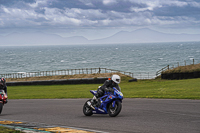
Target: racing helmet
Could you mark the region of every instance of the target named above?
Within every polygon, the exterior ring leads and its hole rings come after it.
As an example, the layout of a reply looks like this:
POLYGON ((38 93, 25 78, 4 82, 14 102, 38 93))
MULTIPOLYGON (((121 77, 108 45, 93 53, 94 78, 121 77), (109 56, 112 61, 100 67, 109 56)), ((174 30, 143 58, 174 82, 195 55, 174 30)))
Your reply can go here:
POLYGON ((116 83, 119 84, 120 82, 120 76, 118 75, 112 75, 112 76, 111 80, 116 83))

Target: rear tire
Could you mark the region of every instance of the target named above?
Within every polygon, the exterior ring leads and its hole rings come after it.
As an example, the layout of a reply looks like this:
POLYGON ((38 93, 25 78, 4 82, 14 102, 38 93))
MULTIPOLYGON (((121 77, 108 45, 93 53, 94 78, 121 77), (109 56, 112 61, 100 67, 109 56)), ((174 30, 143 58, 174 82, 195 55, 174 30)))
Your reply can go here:
POLYGON ((93 109, 86 103, 89 101, 91 101, 91 99, 87 101, 86 101, 83 107, 83 112, 85 116, 89 116, 93 115, 92 111, 93 109))
POLYGON ((108 113, 110 117, 114 117, 118 115, 121 111, 122 105, 120 101, 115 101, 115 105, 113 108, 112 104, 113 102, 110 103, 108 107, 108 113))
POLYGON ((3 109, 3 103, 0 103, 0 115, 3 109))

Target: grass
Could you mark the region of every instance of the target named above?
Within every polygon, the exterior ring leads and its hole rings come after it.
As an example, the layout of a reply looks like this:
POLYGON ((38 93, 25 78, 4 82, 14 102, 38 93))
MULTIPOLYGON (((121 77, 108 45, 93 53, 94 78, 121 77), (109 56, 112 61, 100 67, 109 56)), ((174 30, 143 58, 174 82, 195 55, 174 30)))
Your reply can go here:
POLYGON ((24 132, 14 130, 14 129, 7 128, 2 126, 0 126, 0 133, 22 133, 24 132))
MULTIPOLYGON (((120 84, 123 93, 125 98, 155 98, 176 99, 200 99, 200 78, 196 79, 176 80, 140 80, 137 82, 128 82, 129 78, 125 77, 120 84)), ((43 85, 33 86, 8 86, 8 98, 11 99, 51 99, 72 98, 92 98, 92 94, 88 91, 91 90, 96 90, 101 84, 83 84, 81 85, 49 85, 41 86, 43 85)))

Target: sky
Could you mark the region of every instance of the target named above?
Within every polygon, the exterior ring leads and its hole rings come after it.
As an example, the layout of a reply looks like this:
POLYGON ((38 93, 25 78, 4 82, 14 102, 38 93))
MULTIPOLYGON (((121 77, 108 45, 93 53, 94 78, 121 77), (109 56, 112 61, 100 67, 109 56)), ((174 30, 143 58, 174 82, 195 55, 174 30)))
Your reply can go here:
POLYGON ((191 34, 200 34, 200 0, 130 0, 0 0, 0 35, 7 35, 16 32, 22 33, 41 32, 55 34, 57 34, 63 37, 82 36, 90 40, 108 37, 120 31, 133 31, 142 28, 147 28, 166 33, 173 33, 180 34, 184 33, 191 34))

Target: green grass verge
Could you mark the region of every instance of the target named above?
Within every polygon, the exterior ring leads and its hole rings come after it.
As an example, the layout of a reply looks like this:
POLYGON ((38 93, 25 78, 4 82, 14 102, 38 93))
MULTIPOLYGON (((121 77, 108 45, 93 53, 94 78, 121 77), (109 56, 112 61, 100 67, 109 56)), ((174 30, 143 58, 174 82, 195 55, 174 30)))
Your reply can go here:
MULTIPOLYGON (((200 99, 200 78, 196 79, 178 80, 140 80, 137 82, 128 82, 128 80, 122 82, 120 85, 121 88, 125 98, 156 98, 177 99, 200 99)), ((39 86, 8 86, 8 98, 11 99, 51 99, 72 98, 92 98, 92 94, 88 91, 91 90, 96 90, 101 84, 85 84, 81 85, 56 85, 46 86, 48 85, 43 86, 37 85, 39 86)))
POLYGON ((16 130, 8 128, 1 126, 0 127, 0 133, 24 133, 20 131, 14 131, 16 130))

